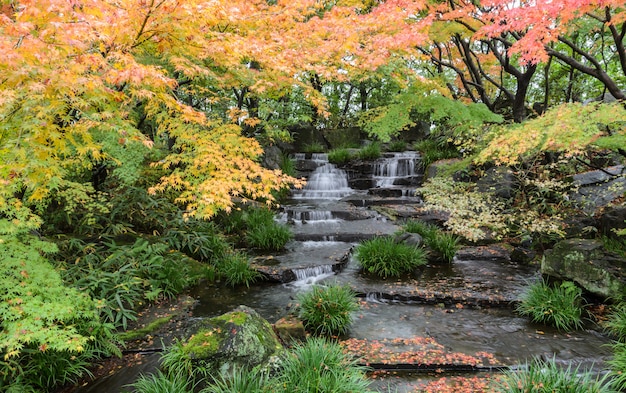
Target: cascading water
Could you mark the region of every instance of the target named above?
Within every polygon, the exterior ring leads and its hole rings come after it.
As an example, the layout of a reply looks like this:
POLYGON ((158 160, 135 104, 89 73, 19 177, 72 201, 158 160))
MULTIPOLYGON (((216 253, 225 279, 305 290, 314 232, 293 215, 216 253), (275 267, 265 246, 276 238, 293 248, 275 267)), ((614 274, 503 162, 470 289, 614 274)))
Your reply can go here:
POLYGON ((311 174, 308 179, 305 187, 299 191, 294 191, 293 196, 294 199, 324 199, 337 200, 349 195, 354 191, 348 185, 348 178, 346 172, 338 168, 333 164, 329 163, 326 154, 315 154, 312 159, 320 164, 311 174))
POLYGON ((277 218, 279 222, 298 224, 311 223, 320 223, 337 222, 338 220, 334 215, 332 211, 322 210, 292 210, 286 209, 283 213, 279 214, 277 218))
POLYGON ((376 187, 390 187, 396 185, 400 181, 404 181, 404 185, 413 183, 415 178, 419 177, 418 171, 420 159, 419 154, 415 152, 404 152, 400 153, 394 153, 392 157, 383 158, 374 164, 373 173, 373 178, 376 187))

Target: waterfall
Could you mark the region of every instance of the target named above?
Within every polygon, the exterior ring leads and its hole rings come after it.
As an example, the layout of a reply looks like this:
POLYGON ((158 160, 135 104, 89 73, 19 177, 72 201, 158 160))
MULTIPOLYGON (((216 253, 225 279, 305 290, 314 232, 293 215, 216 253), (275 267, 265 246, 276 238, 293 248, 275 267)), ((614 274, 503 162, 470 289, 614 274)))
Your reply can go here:
POLYGON ((325 210, 292 210, 286 209, 283 213, 278 216, 278 221, 283 222, 292 222, 296 224, 305 223, 318 223, 337 222, 338 220, 331 211, 325 210))
MULTIPOLYGON (((348 180, 346 172, 338 168, 334 165, 327 162, 316 168, 314 172, 309 177, 306 185, 302 190, 294 192, 293 199, 340 199, 351 194, 353 191, 348 185, 348 180)), ((315 157, 313 159, 320 159, 315 157)))
POLYGON ((415 152, 403 152, 401 153, 396 153, 391 157, 384 158, 374 164, 373 173, 373 177, 376 187, 388 187, 393 186, 398 179, 402 179, 411 178, 419 175, 417 171, 420 156, 415 152))
POLYGON ((320 276, 325 275, 333 274, 333 265, 318 265, 320 266, 309 267, 297 269, 292 269, 298 281, 320 276))

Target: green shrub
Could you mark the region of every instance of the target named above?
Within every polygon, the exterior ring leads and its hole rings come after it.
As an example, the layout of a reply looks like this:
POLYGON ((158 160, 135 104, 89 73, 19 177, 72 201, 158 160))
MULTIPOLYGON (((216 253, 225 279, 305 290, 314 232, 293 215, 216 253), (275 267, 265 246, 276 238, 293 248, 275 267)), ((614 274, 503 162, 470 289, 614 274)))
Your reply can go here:
POLYGON ((616 342, 611 345, 613 355, 611 359, 607 361, 610 369, 610 376, 612 379, 613 385, 617 390, 622 392, 626 390, 626 343, 620 342, 616 342))
POLYGON ((282 172, 287 175, 290 176, 295 177, 297 173, 296 168, 296 164, 295 160, 290 157, 289 154, 282 153, 280 157, 280 161, 279 166, 282 172))
POLYGON ((366 271, 377 275, 383 278, 392 277, 398 277, 403 274, 412 272, 416 268, 427 263, 425 250, 401 243, 396 243, 392 237, 379 237, 363 242, 357 246, 355 257, 363 268, 366 271))
POLYGON ((325 146, 321 143, 317 142, 311 142, 313 143, 305 144, 303 147, 303 152, 306 153, 322 153, 326 151, 326 150, 325 146))
POLYGON ((230 373, 225 375, 221 375, 213 381, 213 383, 201 391, 201 393, 254 393, 271 392, 268 375, 267 374, 256 369, 251 370, 235 369, 230 373))
POLYGON ((348 329, 352 321, 352 317, 351 312, 356 311, 358 307, 354 292, 348 287, 334 284, 326 287, 317 285, 313 286, 310 291, 302 293, 298 296, 299 306, 299 316, 303 321, 307 330, 319 335, 337 335, 345 333, 348 329))
POLYGON ((604 246, 606 250, 617 254, 623 257, 626 257, 626 240, 623 238, 615 238, 606 236, 602 236, 602 241, 604 246))
POLYGON ((435 225, 431 224, 424 221, 416 220, 411 220, 404 223, 403 227, 406 232, 412 233, 416 233, 420 235, 425 239, 434 237, 440 229, 435 225))
POLYGON ((214 223, 194 220, 184 221, 180 219, 174 222, 172 226, 165 231, 161 240, 166 243, 172 248, 180 251, 197 260, 215 263, 225 255, 230 250, 230 246, 227 242, 214 223))
POLYGON ((219 263, 219 271, 224 276, 226 281, 229 285, 234 286, 243 284, 247 287, 261 277, 261 274, 255 270, 251 268, 248 257, 246 254, 239 252, 234 252, 225 257, 224 260, 219 263))
POLYGON ((460 157, 457 149, 451 146, 446 142, 442 142, 432 139, 425 139, 414 144, 414 149, 420 152, 423 167, 426 167, 432 163, 439 160, 460 157))
POLYGON ((582 327, 581 317, 583 309, 581 304, 582 300, 582 290, 572 282, 562 282, 559 286, 553 287, 549 286, 543 279, 529 286, 520 298, 520 302, 515 309, 522 315, 530 316, 533 321, 553 326, 560 330, 569 330, 578 329, 582 327))
POLYGON ((388 150, 394 152, 400 152, 405 151, 407 146, 407 142, 400 140, 397 140, 390 142, 388 146, 388 150))
POLYGON ((519 369, 515 370, 506 371, 503 377, 497 380, 495 388, 497 392, 504 393, 540 393, 544 392, 573 393, 604 393, 615 392, 610 385, 607 375, 600 377, 590 371, 584 371, 577 368, 572 368, 571 364, 564 369, 557 365, 553 359, 546 361, 538 359, 534 359, 531 363, 524 366, 519 369))
POLYGON ((459 238, 452 234, 443 231, 436 226, 419 220, 413 220, 405 223, 404 227, 405 231, 419 234, 424 240, 424 244, 445 261, 450 262, 452 261, 459 247, 459 238))
POLYGON ((268 208, 260 207, 251 207, 246 209, 238 210, 231 212, 227 217, 223 217, 223 226, 227 233, 237 236, 241 245, 266 251, 275 251, 282 250, 287 242, 292 239, 292 234, 289 228, 274 221, 274 212, 268 208))
POLYGON ((168 375, 174 375, 181 373, 188 376, 192 379, 200 379, 206 377, 208 374, 205 369, 198 364, 194 364, 193 360, 189 356, 184 349, 184 342, 177 339, 175 339, 171 346, 164 349, 160 359, 160 365, 168 375))
POLYGON ((183 373, 165 374, 159 370, 155 374, 151 374, 147 376, 141 375, 138 380, 129 386, 133 388, 135 393, 192 393, 193 390, 191 381, 187 379, 183 373))
POLYGON ((369 382, 365 377, 366 369, 357 365, 355 360, 344 354, 341 347, 336 343, 328 341, 322 338, 311 338, 304 343, 296 345, 291 352, 287 354, 282 363, 282 369, 273 382, 273 392, 282 393, 319 393, 323 392, 344 393, 364 393, 371 392, 368 388, 369 382))
POLYGON ((357 155, 359 159, 366 160, 372 160, 377 159, 381 157, 381 151, 380 144, 376 142, 373 142, 360 149, 357 155))
POLYGON ((352 155, 348 149, 342 148, 338 148, 340 149, 335 149, 331 150, 328 154, 328 158, 329 162, 338 165, 346 164, 352 159, 352 155))
POLYGON ((438 232, 436 236, 425 241, 425 245, 435 252, 443 261, 451 263, 459 248, 459 238, 451 233, 442 232, 438 232))
POLYGON ((292 239, 293 235, 290 229, 286 226, 275 222, 271 222, 263 226, 256 226, 248 229, 245 239, 249 247, 255 248, 266 251, 278 251, 283 249, 287 242, 288 242, 292 239))
POLYGON ((605 323, 605 327, 609 333, 617 337, 620 342, 626 342, 626 303, 621 303, 614 307, 612 311, 609 315, 607 322, 605 323))

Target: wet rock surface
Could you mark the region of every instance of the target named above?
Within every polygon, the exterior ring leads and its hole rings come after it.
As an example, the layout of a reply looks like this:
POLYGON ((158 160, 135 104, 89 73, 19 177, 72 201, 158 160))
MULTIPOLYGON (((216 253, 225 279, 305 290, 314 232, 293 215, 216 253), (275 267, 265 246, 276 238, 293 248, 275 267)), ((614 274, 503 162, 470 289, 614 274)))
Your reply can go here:
POLYGON ((284 350, 268 321, 263 318, 252 308, 245 306, 239 306, 234 310, 220 316, 200 321, 196 327, 197 331, 185 341, 182 347, 182 353, 194 362, 201 362, 203 366, 223 374, 236 369, 249 369, 266 363, 270 357, 284 350))
POLYGON ((626 260, 616 255, 612 255, 605 250, 601 241, 589 239, 569 239, 556 243, 552 250, 545 253, 545 257, 541 265, 541 272, 555 278, 574 281, 588 292, 607 299, 622 300, 626 294, 626 260))

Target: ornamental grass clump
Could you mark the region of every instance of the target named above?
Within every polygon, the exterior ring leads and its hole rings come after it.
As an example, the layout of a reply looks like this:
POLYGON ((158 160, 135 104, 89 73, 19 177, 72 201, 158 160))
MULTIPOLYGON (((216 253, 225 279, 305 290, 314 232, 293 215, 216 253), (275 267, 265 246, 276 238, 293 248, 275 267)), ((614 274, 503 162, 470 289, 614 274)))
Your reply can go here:
POLYGON ((316 335, 337 335, 344 334, 348 329, 352 321, 352 312, 358 310, 358 304, 355 297, 355 293, 347 286, 334 284, 328 286, 314 285, 310 291, 302 293, 298 296, 299 308, 299 316, 302 319, 307 330, 316 335))
POLYGON ((282 369, 275 379, 272 392, 281 393, 313 393, 322 392, 345 393, 368 393, 372 391, 368 389, 370 383, 365 376, 366 368, 357 365, 356 360, 343 353, 341 346, 335 342, 329 341, 323 338, 309 338, 305 343, 296 345, 288 355, 282 360, 282 369))
POLYGON ((378 237, 363 242, 356 247, 355 256, 358 261, 364 270, 377 275, 383 278, 392 277, 398 277, 404 274, 413 272, 418 267, 427 264, 426 252, 421 248, 402 243, 396 243, 392 237, 378 237))
POLYGON ((544 279, 529 286, 520 298, 520 302, 515 309, 522 315, 531 317, 531 321, 553 326, 560 330, 568 331, 578 329, 582 327, 582 322, 581 318, 583 309, 582 302, 582 290, 573 283, 568 281, 562 282, 559 286, 551 287, 544 279))
POLYGON ((219 263, 219 272, 224 276, 226 283, 232 286, 241 285, 249 286, 260 278, 261 274, 250 266, 249 259, 245 253, 239 252, 234 252, 224 258, 224 260, 219 263))
POLYGON ((330 163, 339 165, 348 163, 352 159, 352 155, 348 149, 344 148, 332 149, 328 154, 328 159, 330 163))
POLYGON ((604 325, 606 330, 611 334, 616 337, 618 341, 622 342, 626 342, 626 303, 620 303, 614 307, 609 315, 608 319, 604 325))
POLYGON ((556 364, 554 359, 545 361, 540 359, 534 359, 532 362, 515 370, 510 370, 505 372, 503 377, 498 379, 495 387, 495 391, 501 393, 530 393, 534 392, 583 393, 603 393, 616 392, 610 384, 608 374, 601 377, 591 371, 581 370, 577 367, 572 369, 571 363, 567 368, 563 368, 556 364))
POLYGON ((155 374, 141 375, 138 380, 128 387, 133 387, 135 393, 193 393, 193 383, 181 373, 170 374, 166 374, 159 370, 155 374))
POLYGON ((447 232, 443 231, 435 225, 421 221, 415 220, 405 223, 404 228, 407 232, 419 234, 424 240, 424 244, 436 254, 441 259, 446 262, 451 262, 459 248, 459 237, 447 232))
POLYGON ((381 157, 381 149, 380 144, 376 142, 372 142, 359 150, 357 154, 358 158, 364 160, 372 160, 377 159, 381 157))

